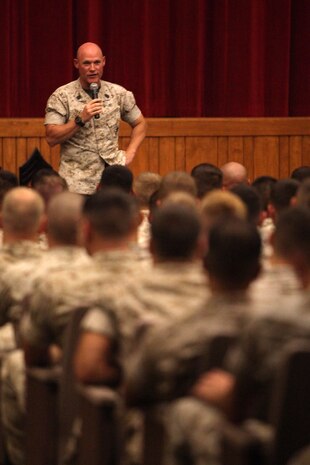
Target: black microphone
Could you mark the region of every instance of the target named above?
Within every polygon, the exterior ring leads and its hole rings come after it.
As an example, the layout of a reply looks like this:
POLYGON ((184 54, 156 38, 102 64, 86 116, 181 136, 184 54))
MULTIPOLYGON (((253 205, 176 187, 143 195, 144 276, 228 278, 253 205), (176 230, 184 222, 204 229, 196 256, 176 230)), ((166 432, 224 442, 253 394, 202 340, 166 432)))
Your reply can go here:
MULTIPOLYGON (((97 83, 94 82, 90 84, 90 88, 92 99, 97 99, 99 94, 99 87, 97 83)), ((100 116, 101 115, 97 114, 93 116, 97 119, 101 118, 100 117, 100 116)))

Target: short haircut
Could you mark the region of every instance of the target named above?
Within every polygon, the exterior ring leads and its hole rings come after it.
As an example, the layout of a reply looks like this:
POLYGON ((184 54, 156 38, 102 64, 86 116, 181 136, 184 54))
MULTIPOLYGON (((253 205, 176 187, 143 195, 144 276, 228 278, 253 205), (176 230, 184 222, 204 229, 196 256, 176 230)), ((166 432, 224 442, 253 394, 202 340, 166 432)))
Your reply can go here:
POLYGON ((291 172, 291 178, 301 182, 307 178, 309 178, 310 176, 310 166, 306 165, 302 166, 301 166, 295 169, 291 172))
POLYGON ((271 204, 273 205, 277 213, 289 207, 291 203, 291 200, 297 193, 300 183, 294 179, 283 179, 276 182, 271 191, 270 200, 271 204))
POLYGON ((223 219, 215 223, 210 229, 208 240, 209 244, 208 251, 204 259, 205 267, 211 275, 221 282, 228 289, 240 289, 246 287, 257 275, 259 269, 259 265, 261 250, 261 241, 259 233, 255 225, 241 219, 231 217, 227 219, 223 219))
POLYGON ((10 186, 15 187, 17 187, 19 184, 16 174, 10 171, 2 169, 0 169, 0 180, 3 181, 7 182, 10 186))
POLYGON ((261 211, 262 211, 262 206, 261 199, 256 189, 252 186, 244 184, 238 184, 231 188, 231 192, 238 196, 244 203, 247 208, 247 220, 254 224, 258 224, 261 211))
POLYGON ((111 239, 122 239, 132 232, 134 228, 138 226, 139 210, 138 204, 135 197, 119 189, 107 188, 98 191, 90 197, 86 198, 83 209, 83 214, 88 220, 95 231, 104 238, 111 239))
POLYGON ((47 229, 49 235, 60 244, 69 245, 76 245, 78 241, 79 226, 82 212, 82 207, 85 199, 80 195, 67 191, 54 195, 49 203, 47 211, 48 220, 47 229))
POLYGON ((197 194, 198 198, 201 198, 207 193, 214 189, 218 189, 222 187, 223 175, 222 171, 214 165, 209 163, 201 163, 195 166, 194 166, 191 172, 191 175, 194 179, 196 183, 197 189, 197 194))
POLYGON ((184 171, 174 171, 167 174, 162 178, 158 191, 158 197, 161 201, 163 199, 172 192, 177 191, 184 191, 194 196, 197 196, 197 190, 195 181, 193 177, 189 174, 184 171))
POLYGON ((207 224, 207 226, 222 218, 226 218, 232 216, 238 217, 246 220, 247 214, 247 209, 243 201, 235 194, 230 191, 224 191, 216 189, 204 196, 201 202, 201 214, 203 219, 207 224))
POLYGON ((30 183, 30 187, 35 188, 36 188, 37 185, 42 184, 45 180, 47 178, 53 176, 59 176, 57 172, 51 168, 42 168, 35 172, 31 178, 30 183))
POLYGON ((274 248, 277 253, 288 260, 293 256, 296 251, 300 251, 310 267, 310 210, 304 207, 295 206, 287 209, 278 215, 274 237, 274 248))
POLYGON ((297 192, 297 205, 299 206, 303 206, 310 209, 310 178, 303 180, 300 185, 297 192))
POLYGON ((44 203, 42 197, 37 192, 30 188, 24 187, 17 187, 10 190, 4 197, 2 208, 2 217, 3 229, 19 235, 33 233, 37 232, 44 209, 44 203))
POLYGON ((40 177, 36 178, 32 188, 38 192, 42 197, 44 201, 46 206, 47 206, 52 198, 56 195, 60 193, 68 190, 67 181, 57 173, 50 170, 40 170, 43 171, 50 171, 48 175, 41 173, 40 177))
POLYGON ((133 190, 141 206, 148 207, 149 205, 150 198, 153 193, 158 190, 160 183, 162 178, 160 174, 152 172, 143 172, 134 178, 133 185, 133 190))
POLYGON ((267 211, 270 200, 271 194, 273 187, 277 181, 277 179, 271 176, 261 176, 257 178, 253 181, 252 185, 257 191, 261 198, 262 206, 263 211, 267 211))
POLYGON ((118 188, 128 193, 132 193, 133 181, 133 175, 131 171, 128 167, 121 165, 116 164, 114 165, 110 165, 106 167, 102 173, 101 178, 99 185, 99 189, 110 188, 115 187, 113 188, 118 188))
POLYGON ((1 169, 0 170, 0 206, 2 205, 3 199, 6 193, 10 190, 19 185, 17 176, 13 173, 9 171, 1 169))
POLYGON ((192 258, 197 246, 198 239, 201 229, 200 219, 197 210, 190 205, 171 203, 158 208, 154 213, 151 225, 151 242, 156 256, 163 260, 188 260, 192 258))

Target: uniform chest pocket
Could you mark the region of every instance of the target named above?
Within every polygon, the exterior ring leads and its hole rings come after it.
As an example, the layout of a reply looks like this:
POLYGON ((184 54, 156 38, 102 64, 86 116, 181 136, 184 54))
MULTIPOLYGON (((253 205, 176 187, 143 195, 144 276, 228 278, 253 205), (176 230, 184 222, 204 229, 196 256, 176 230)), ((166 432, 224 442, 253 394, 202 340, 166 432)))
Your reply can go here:
POLYGON ((106 123, 112 131, 114 129, 115 131, 115 127, 118 129, 120 117, 120 111, 119 107, 115 107, 113 108, 108 110, 105 115, 106 123))

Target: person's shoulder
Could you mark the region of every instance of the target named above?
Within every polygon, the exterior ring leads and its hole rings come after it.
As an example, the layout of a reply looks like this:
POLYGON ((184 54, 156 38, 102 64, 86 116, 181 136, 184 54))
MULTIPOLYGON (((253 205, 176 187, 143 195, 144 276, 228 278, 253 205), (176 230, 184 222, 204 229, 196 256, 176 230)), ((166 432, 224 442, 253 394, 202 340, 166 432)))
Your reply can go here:
POLYGON ((107 90, 114 94, 121 94, 127 92, 127 89, 120 85, 119 84, 113 83, 106 81, 101 81, 101 84, 105 90, 107 90))
POLYGON ((58 88, 55 89, 52 95, 59 94, 63 94, 75 92, 80 89, 80 87, 79 80, 75 80, 58 87, 58 88))

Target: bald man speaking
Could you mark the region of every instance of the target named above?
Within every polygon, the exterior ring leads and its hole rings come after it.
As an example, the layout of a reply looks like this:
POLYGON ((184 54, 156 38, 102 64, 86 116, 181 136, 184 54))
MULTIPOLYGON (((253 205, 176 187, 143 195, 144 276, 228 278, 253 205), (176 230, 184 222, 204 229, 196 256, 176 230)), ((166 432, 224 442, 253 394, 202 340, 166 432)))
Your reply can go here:
POLYGON ((60 143, 61 151, 59 174, 66 179, 70 191, 88 195, 94 193, 99 182, 105 166, 112 164, 129 164, 133 159, 139 146, 145 137, 146 127, 146 122, 140 110, 136 104, 134 96, 131 92, 116 84, 101 80, 105 66, 106 60, 99 46, 88 41, 79 47, 73 64, 80 74, 78 79, 60 87, 50 96, 47 103, 45 116, 46 138, 49 145, 54 146, 60 143), (121 119, 127 122, 132 128, 129 145, 125 151, 119 149, 118 144, 119 123, 121 119))

